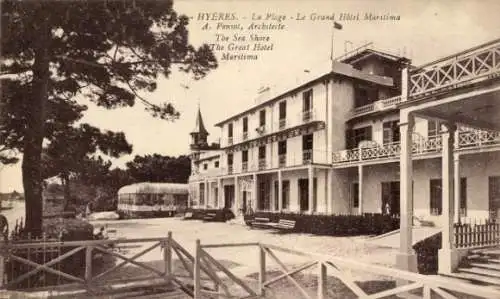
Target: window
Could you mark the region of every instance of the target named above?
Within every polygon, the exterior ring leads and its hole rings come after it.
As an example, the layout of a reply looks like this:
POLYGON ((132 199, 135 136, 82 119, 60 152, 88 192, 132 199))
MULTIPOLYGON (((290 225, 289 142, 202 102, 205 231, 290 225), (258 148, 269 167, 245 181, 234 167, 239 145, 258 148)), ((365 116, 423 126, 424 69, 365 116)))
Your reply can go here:
POLYGON ((265 159, 266 157, 266 148, 265 146, 261 146, 260 148, 259 146, 258 158, 261 159, 265 159))
POLYGON ((303 97, 303 111, 308 111, 312 110, 313 92, 312 88, 302 93, 303 97))
POLYGON ((312 150, 313 148, 313 134, 308 134, 310 135, 303 135, 302 146, 303 151, 308 150, 312 150))
POLYGON ((214 167, 217 168, 219 168, 219 161, 215 161, 214 163, 214 167))
POLYGON ((287 140, 282 140, 284 141, 279 141, 278 144, 278 155, 286 155, 287 151, 287 140))
POLYGON ((231 124, 228 124, 228 137, 231 138, 233 137, 233 123, 229 123, 231 124))
POLYGON ((358 147, 358 146, 361 141, 372 140, 372 127, 370 126, 366 126, 368 127, 364 127, 352 130, 348 130, 346 133, 346 141, 347 149, 350 149, 358 147))
POLYGON ((354 106, 357 107, 368 105, 374 102, 378 99, 378 90, 375 88, 369 86, 363 85, 359 85, 355 87, 354 94, 354 106))
POLYGON ((204 183, 200 183, 199 188, 199 205, 204 205, 205 193, 205 185, 204 183))
POLYGON ((285 119, 286 117, 286 101, 283 101, 279 103, 279 119, 282 120, 280 119, 285 119))
POLYGON ((243 120, 243 131, 244 133, 248 132, 248 117, 244 117, 243 120))
POLYGON ((228 154, 227 157, 228 165, 231 166, 233 165, 233 154, 228 154))
POLYGON ((242 161, 243 163, 248 162, 248 150, 244 150, 243 152, 242 150, 242 161))
POLYGON ((352 183, 352 187, 351 191, 352 197, 351 195, 352 201, 352 207, 354 208, 358 208, 359 206, 359 183, 352 183))
POLYGON ((391 143, 400 141, 399 121, 390 121, 388 122, 384 122, 383 125, 383 144, 391 143))
POLYGON ((460 183, 460 207, 459 211, 461 216, 466 216, 467 214, 467 179, 465 178, 461 178, 460 183))
POLYGON ((430 211, 431 215, 441 215, 442 211, 442 180, 440 179, 431 179, 430 182, 430 211))
POLYGON ((432 137, 440 135, 441 127, 441 123, 442 122, 429 120, 428 123, 428 137, 432 137))
POLYGON ((266 122, 266 112, 265 110, 261 110, 259 113, 259 126, 265 126, 266 122))
POLYGON ((208 168, 208 164, 206 163, 204 163, 203 168, 205 170, 209 169, 208 168))

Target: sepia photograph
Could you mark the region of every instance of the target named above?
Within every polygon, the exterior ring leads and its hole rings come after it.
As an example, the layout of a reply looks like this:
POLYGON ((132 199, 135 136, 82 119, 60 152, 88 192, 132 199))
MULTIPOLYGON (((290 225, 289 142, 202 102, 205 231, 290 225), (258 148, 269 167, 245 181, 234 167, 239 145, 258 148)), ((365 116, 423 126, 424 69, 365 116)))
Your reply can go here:
POLYGON ((495 0, 79 0, 0 0, 0 298, 221 299, 337 299, 348 298, 500 299, 500 17, 500 2, 495 0))

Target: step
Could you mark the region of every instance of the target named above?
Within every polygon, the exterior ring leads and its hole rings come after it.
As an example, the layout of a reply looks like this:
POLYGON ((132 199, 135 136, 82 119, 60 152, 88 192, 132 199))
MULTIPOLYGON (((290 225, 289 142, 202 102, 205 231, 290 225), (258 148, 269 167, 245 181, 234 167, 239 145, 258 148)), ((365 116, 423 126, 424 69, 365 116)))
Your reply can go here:
POLYGON ((458 272, 460 273, 454 273, 443 275, 443 276, 447 277, 451 277, 461 279, 475 284, 490 285, 499 286, 500 288, 500 279, 481 275, 468 273, 462 273, 458 272))
POLYGON ((472 250, 471 253, 474 254, 485 255, 496 256, 500 256, 500 249, 496 248, 486 248, 488 249, 484 249, 472 250))
POLYGON ((493 270, 500 271, 500 265, 495 263, 483 263, 473 262, 469 264, 470 266, 475 267, 489 269, 493 270))
POLYGON ((476 274, 480 275, 493 277, 498 278, 500 279, 500 272, 498 271, 486 269, 476 267, 472 267, 470 268, 460 268, 459 267, 458 272, 464 272, 472 274, 476 274))

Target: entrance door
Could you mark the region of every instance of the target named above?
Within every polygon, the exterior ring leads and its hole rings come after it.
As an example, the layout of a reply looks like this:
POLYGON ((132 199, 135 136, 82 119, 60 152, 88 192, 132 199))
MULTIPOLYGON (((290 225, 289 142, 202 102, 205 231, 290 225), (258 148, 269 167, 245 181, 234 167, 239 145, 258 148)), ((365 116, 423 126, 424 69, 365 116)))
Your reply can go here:
POLYGON ((245 215, 247 212, 247 191, 243 191, 242 194, 242 210, 245 215))
POLYGON ((299 191, 300 211, 308 211, 309 209, 309 205, 308 186, 308 179, 299 179, 298 181, 299 191))
POLYGON ((382 200, 382 214, 396 215, 400 215, 400 184, 397 180, 392 182, 382 182, 382 192, 381 196, 382 200))
POLYGON ((489 205, 490 219, 494 219, 498 220, 500 217, 500 176, 495 176, 497 177, 489 177, 489 205))
POLYGON ((224 186, 224 191, 225 195, 224 200, 224 208, 230 209, 233 208, 234 203, 234 199, 235 193, 234 185, 226 185, 228 186, 224 186))

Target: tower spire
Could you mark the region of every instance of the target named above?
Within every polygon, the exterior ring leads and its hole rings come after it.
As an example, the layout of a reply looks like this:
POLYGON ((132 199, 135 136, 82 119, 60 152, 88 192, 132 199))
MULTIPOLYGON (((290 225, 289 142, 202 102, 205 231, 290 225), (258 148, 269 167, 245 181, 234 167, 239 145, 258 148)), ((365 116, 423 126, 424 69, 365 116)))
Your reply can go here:
POLYGON ((195 123, 195 127, 190 134, 192 138, 191 147, 191 148, 195 149, 199 149, 208 146, 207 138, 209 134, 206 128, 205 127, 202 116, 200 106, 198 101, 198 110, 195 123))

